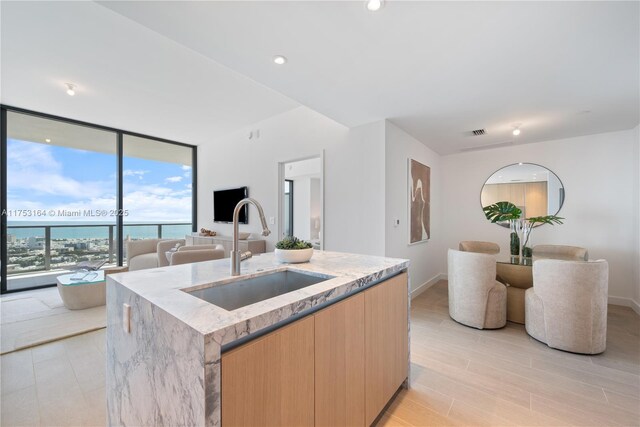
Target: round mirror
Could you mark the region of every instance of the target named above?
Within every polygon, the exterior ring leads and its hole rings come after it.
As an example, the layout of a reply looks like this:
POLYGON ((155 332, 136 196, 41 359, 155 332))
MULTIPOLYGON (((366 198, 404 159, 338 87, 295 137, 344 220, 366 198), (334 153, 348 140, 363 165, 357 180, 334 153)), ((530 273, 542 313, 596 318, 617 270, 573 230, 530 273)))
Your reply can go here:
MULTIPOLYGON (((550 170, 540 165, 529 163, 518 163, 501 168, 490 176, 485 182, 481 192, 481 204, 483 208, 489 205, 502 201, 507 201, 512 203, 522 210, 521 218, 528 218, 558 214, 564 202, 565 196, 563 184, 557 175, 550 170)), ((508 227, 507 223, 498 223, 503 226, 508 227)))

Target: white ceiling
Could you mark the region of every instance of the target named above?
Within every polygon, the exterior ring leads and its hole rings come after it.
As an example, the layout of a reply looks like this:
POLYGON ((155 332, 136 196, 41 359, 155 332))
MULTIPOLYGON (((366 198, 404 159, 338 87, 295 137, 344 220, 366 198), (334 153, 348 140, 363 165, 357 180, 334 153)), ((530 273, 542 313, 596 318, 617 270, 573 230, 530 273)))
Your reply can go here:
POLYGON ((299 106, 296 102, 277 92, 93 2, 20 2, 0 1, 1 67, 0 100, 4 104, 62 116, 192 144, 198 144, 299 106), (64 82, 72 82, 78 85, 76 96, 71 97, 65 94, 64 82))
POLYGON ((387 118, 443 155, 470 148, 511 142, 511 124, 522 123, 522 132, 517 144, 632 128, 639 123, 640 28, 638 2, 408 2, 390 0, 377 14, 366 11, 363 1, 337 2, 142 2, 120 1, 101 4, 272 88, 350 127, 387 118), (290 60, 284 67, 275 66, 270 59, 280 53, 290 60), (487 136, 468 137, 468 131, 485 127, 487 136))
POLYGON ((177 2, 173 1, 63 2, 2 2, 0 99, 3 103, 191 143, 201 143, 296 107, 300 102, 350 127, 387 118, 441 154, 511 142, 511 124, 522 123, 518 144, 631 128, 640 122, 640 10, 638 2, 419 2, 387 1, 380 13, 367 12, 362 1, 324 2, 177 2), (66 80, 78 84, 78 94, 72 98, 63 93, 66 80), (287 56, 290 62, 279 68, 270 60, 275 53, 287 56), (485 127, 486 136, 471 137, 468 131, 485 127))

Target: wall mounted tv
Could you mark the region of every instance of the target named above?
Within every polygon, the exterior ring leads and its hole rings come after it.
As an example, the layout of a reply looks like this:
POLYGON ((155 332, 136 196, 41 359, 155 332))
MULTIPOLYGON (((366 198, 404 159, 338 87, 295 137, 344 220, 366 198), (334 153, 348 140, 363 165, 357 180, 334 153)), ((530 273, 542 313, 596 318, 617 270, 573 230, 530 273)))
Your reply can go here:
MULTIPOLYGON (((214 222, 221 223, 233 223, 233 212, 237 203, 248 196, 248 189, 246 186, 238 188, 213 191, 213 200, 214 222)), ((248 205, 244 205, 240 212, 239 219, 239 223, 248 224, 248 205)))

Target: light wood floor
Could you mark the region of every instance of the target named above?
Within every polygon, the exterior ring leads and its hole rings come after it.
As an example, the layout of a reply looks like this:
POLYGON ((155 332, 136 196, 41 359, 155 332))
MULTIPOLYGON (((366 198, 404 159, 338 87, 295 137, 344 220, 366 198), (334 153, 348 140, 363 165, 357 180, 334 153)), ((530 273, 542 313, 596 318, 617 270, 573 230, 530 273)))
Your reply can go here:
POLYGON ((410 388, 399 393, 379 422, 378 426, 504 426, 517 425, 540 426, 640 426, 640 317, 629 308, 609 305, 607 349, 602 355, 584 356, 554 350, 528 336, 523 325, 508 323, 504 329, 490 331, 473 329, 454 322, 448 315, 447 282, 441 281, 412 301, 411 320, 411 359, 410 388))
MULTIPOLYGON (((507 426, 512 425, 559 426, 566 425, 595 426, 640 425, 640 317, 627 308, 609 306, 608 350, 600 356, 581 356, 553 350, 527 336, 523 326, 512 324, 498 331, 479 331, 458 324, 449 319, 446 282, 440 282, 412 301, 411 389, 401 391, 380 421, 379 426, 437 426, 441 425, 480 426, 507 426)), ((26 425, 85 426, 104 425, 106 420, 104 380, 105 376, 105 332, 101 330, 0 356, 1 373, 0 426, 26 425)))

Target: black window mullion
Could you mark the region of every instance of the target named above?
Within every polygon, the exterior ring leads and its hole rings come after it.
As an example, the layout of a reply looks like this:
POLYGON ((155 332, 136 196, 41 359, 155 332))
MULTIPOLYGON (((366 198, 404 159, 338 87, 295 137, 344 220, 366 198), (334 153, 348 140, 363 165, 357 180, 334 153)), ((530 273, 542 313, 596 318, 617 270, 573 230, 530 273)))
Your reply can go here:
POLYGON ((192 150, 192 231, 197 233, 197 207, 198 209, 197 200, 197 147, 193 147, 192 150))
POLYGON ((124 154, 123 147, 123 132, 117 132, 117 172, 118 176, 117 185, 117 209, 116 224, 118 247, 118 266, 122 266, 124 258, 124 245, 123 236, 124 238, 123 221, 124 218, 123 213, 123 158, 124 154))
POLYGON ((0 230, 2 249, 2 255, 0 261, 1 265, 0 270, 0 278, 1 282, 0 293, 7 293, 7 264, 8 260, 7 245, 7 215, 4 214, 7 202, 7 184, 6 186, 7 175, 7 110, 1 107, 0 112, 0 214, 0 230))

